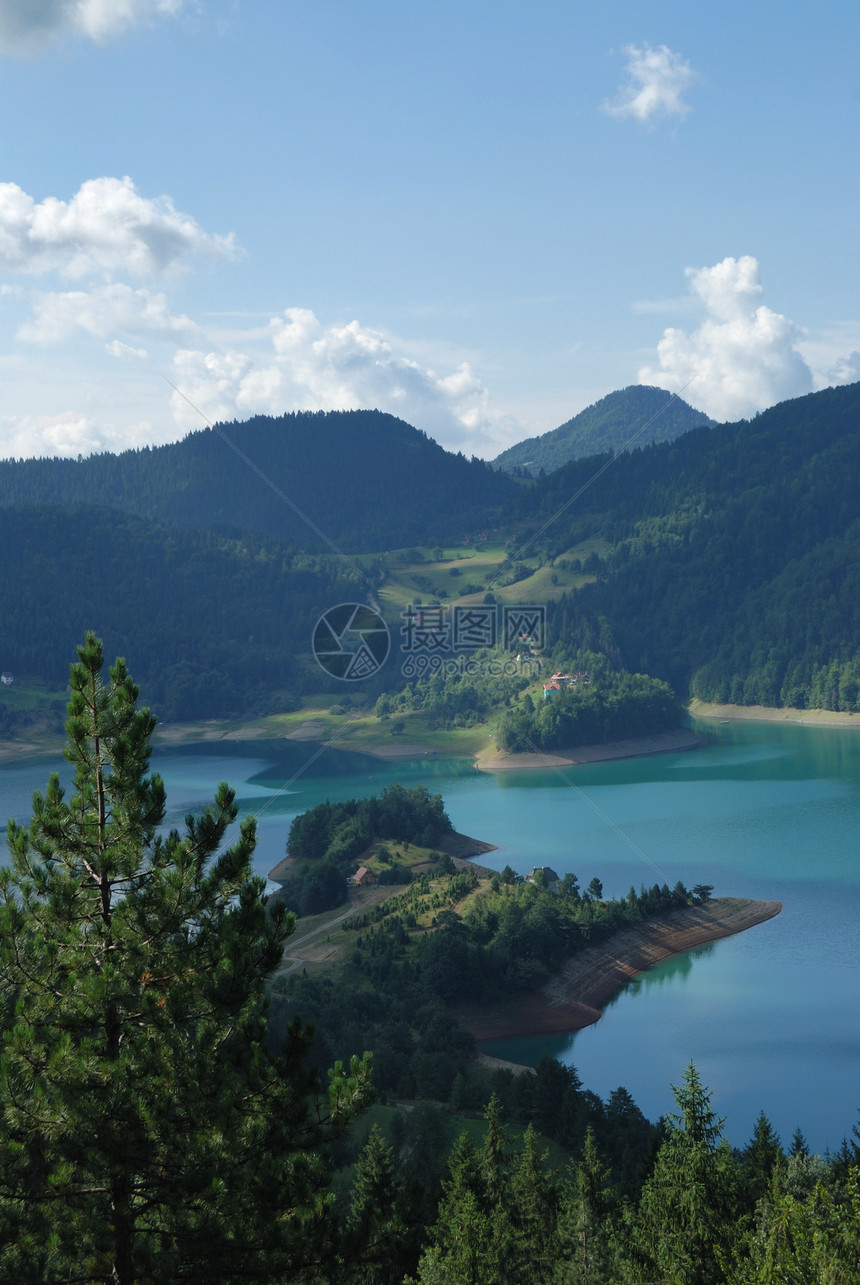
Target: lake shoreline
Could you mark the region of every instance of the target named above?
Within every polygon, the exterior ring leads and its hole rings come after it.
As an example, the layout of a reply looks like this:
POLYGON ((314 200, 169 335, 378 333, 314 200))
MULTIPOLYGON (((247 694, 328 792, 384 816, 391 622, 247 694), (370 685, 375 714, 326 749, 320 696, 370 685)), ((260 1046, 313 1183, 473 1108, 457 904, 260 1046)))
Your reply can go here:
POLYGON ((606 1005, 637 975, 675 955, 746 930, 777 916, 783 907, 781 902, 734 898, 718 898, 661 915, 623 929, 606 942, 589 947, 570 958, 550 980, 537 991, 499 1005, 460 1005, 455 1011, 460 1022, 469 1030, 479 1044, 502 1039, 572 1033, 598 1022, 606 1005))
POLYGON ((695 699, 689 703, 688 712, 695 718, 724 721, 766 722, 771 723, 787 722, 811 726, 860 728, 860 712, 850 712, 788 707, 745 706, 729 704, 708 703, 695 699))
POLYGON ((686 751, 697 748, 703 739, 689 728, 681 728, 646 736, 553 751, 514 754, 498 751, 484 757, 478 756, 475 765, 478 770, 494 773, 569 767, 599 762, 686 751))
MULTIPOLYGON (((346 737, 325 737, 325 725, 310 718, 292 731, 277 733, 261 719, 239 724, 215 719, 184 723, 157 724, 153 737, 153 748, 185 748, 195 744, 243 741, 276 742, 286 740, 329 745, 334 749, 362 753, 389 762, 426 757, 473 757, 476 770, 494 773, 563 767, 695 749, 702 739, 689 727, 637 738, 542 753, 512 754, 486 748, 476 752, 456 743, 445 745, 443 736, 432 746, 416 741, 374 740, 370 738, 355 742, 346 737)), ((831 728, 860 728, 860 713, 823 710, 707 703, 694 698, 687 707, 690 716, 704 721, 786 723, 831 728)), ((20 758, 29 759, 61 754, 67 741, 64 734, 49 735, 37 733, 31 738, 0 740, 0 763, 20 758)))

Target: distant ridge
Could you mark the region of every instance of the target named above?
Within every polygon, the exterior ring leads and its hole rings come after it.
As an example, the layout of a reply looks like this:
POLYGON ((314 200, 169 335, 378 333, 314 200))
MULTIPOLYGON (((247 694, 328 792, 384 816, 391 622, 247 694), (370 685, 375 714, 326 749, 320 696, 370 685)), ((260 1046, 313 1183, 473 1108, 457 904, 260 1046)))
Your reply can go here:
POLYGON ((714 425, 715 421, 665 390, 650 386, 634 385, 607 395, 559 427, 542 435, 525 440, 502 452, 493 462, 493 466, 506 472, 524 468, 535 477, 542 471, 549 474, 572 460, 623 450, 634 436, 644 429, 636 440, 635 446, 673 440, 694 428, 714 425))
POLYGON ((486 462, 447 451, 423 432, 388 413, 369 411, 294 412, 275 418, 260 415, 247 421, 194 432, 176 444, 75 459, 0 461, 0 506, 31 504, 105 506, 164 524, 225 532, 252 531, 313 548, 326 547, 313 528, 354 551, 382 549, 440 540, 448 533, 486 522, 485 512, 494 511, 511 499, 516 485, 486 462), (245 462, 228 446, 225 436, 251 463, 245 462))

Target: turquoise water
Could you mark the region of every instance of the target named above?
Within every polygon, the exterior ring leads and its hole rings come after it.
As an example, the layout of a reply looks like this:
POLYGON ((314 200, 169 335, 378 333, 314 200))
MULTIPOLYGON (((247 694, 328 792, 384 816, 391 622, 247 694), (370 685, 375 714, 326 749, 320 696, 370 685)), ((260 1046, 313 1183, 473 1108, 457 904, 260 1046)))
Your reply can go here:
MULTIPOLYGON (((152 761, 165 778, 172 825, 210 799, 216 782, 226 778, 236 790, 242 813, 254 811, 260 820, 256 868, 264 874, 281 858, 291 817, 321 801, 373 793, 396 779, 440 791, 456 829, 500 845, 484 863, 525 873, 538 863, 577 872, 583 885, 597 874, 608 897, 655 881, 714 884, 716 893, 782 900, 783 914, 751 931, 669 961, 626 988, 597 1025, 572 1037, 499 1043, 491 1050, 517 1061, 536 1062, 544 1051, 576 1065, 584 1084, 604 1097, 622 1083, 651 1119, 672 1108, 670 1084, 679 1082, 686 1062, 695 1060, 732 1142, 742 1145, 750 1138, 759 1109, 764 1109, 786 1143, 799 1124, 815 1150, 836 1149, 858 1118, 860 1084, 860 729, 827 729, 778 724, 699 724, 706 743, 694 752, 569 769, 489 776, 475 771, 470 761, 429 756, 399 764, 287 742, 206 745, 158 752, 152 761)), ((43 788, 49 770, 63 767, 43 760, 0 767, 0 814, 28 817, 33 789, 43 788)))

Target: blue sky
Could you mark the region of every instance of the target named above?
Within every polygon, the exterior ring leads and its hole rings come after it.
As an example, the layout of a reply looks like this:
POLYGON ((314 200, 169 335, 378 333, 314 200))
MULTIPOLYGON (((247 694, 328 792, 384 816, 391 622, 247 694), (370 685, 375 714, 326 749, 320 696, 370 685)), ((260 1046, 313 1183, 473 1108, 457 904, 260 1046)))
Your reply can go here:
POLYGON ((860 377, 859 246, 860 8, 854 3, 673 4, 556 2, 336 0, 0 0, 0 359, 5 394, 0 416, 0 456, 76 454, 173 440, 210 419, 306 408, 373 406, 399 414, 450 448, 491 458, 512 441, 555 427, 600 396, 634 382, 658 383, 719 419, 746 417, 783 398, 860 377))

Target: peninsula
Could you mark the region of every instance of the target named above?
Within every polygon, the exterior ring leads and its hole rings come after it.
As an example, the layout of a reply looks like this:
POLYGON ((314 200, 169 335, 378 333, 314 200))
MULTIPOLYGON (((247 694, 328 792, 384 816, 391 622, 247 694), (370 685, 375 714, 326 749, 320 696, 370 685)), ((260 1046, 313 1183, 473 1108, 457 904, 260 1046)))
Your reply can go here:
POLYGON ((673 956, 742 931, 774 918, 782 910, 781 902, 735 898, 719 898, 677 909, 622 929, 600 945, 589 946, 569 959, 540 990, 495 1005, 458 1005, 457 1016, 478 1042, 508 1038, 575 1032, 598 1021, 606 1004, 637 975, 673 956))

